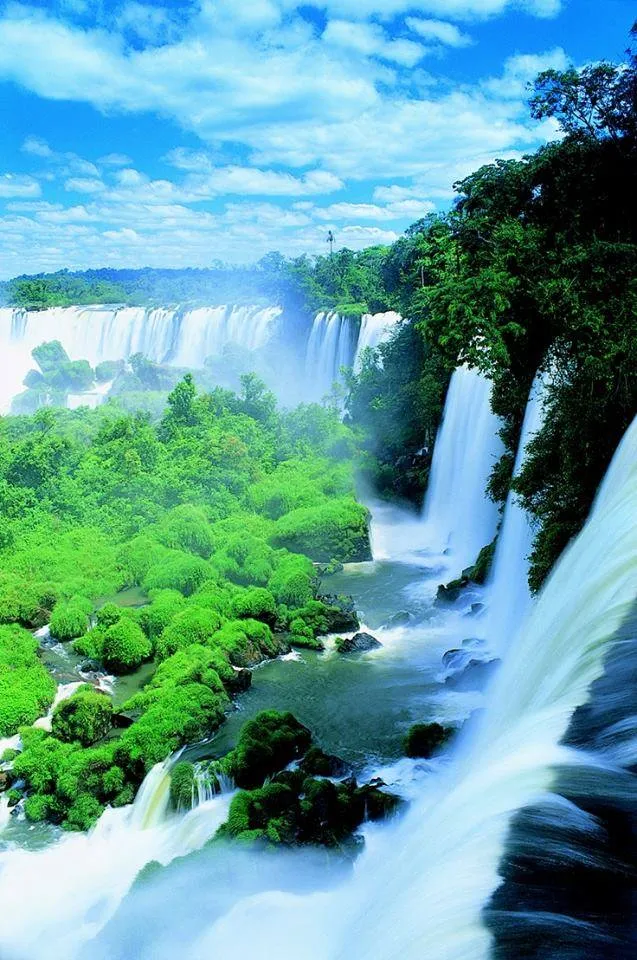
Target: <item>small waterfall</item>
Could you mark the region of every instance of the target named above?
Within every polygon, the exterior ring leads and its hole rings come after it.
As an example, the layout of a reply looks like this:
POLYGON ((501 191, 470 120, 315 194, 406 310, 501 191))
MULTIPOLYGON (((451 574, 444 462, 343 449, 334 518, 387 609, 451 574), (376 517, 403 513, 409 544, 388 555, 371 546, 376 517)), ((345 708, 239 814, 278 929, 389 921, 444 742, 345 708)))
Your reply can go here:
POLYGON ((234 306, 207 307, 198 309, 88 306, 57 308, 30 312, 5 308, 0 309, 0 410, 7 410, 13 398, 23 389, 22 382, 27 372, 35 366, 30 352, 44 341, 58 339, 73 360, 86 359, 93 366, 102 361, 126 359, 135 353, 142 353, 153 361, 196 369, 202 366, 207 356, 221 357, 225 346, 232 343, 247 351, 262 350, 274 334, 281 311, 280 307, 234 306))
POLYGON ((174 757, 149 772, 132 806, 115 810, 107 809, 90 834, 65 834, 55 843, 39 851, 0 848, 0 903, 3 907, 0 928, 0 957, 27 957, 37 960, 70 960, 83 943, 95 936, 113 915, 142 868, 152 861, 166 865, 175 859, 201 848, 227 818, 232 793, 223 793, 207 800, 183 816, 169 813, 170 770, 174 757), (24 890, 29 890, 29 901, 25 900, 24 890), (33 913, 32 904, 37 903, 37 913, 33 913))
POLYGON ((393 312, 376 314, 366 314, 362 317, 354 363, 355 373, 360 370, 363 354, 366 349, 375 349, 382 343, 389 339, 394 329, 401 319, 400 314, 393 312))
POLYGON ((329 394, 334 383, 340 381, 340 368, 352 366, 354 350, 352 327, 349 319, 338 314, 321 312, 317 314, 314 320, 307 345, 305 359, 305 382, 303 386, 303 399, 317 401, 329 394))
POLYGON ((425 500, 423 516, 426 530, 423 540, 429 548, 442 553, 448 549, 450 554, 450 576, 455 576, 475 561, 480 550, 493 540, 497 528, 498 508, 486 495, 486 485, 492 468, 504 449, 498 434, 499 422, 491 409, 491 383, 475 369, 464 365, 454 371, 450 383, 442 422, 435 446, 428 489, 425 500))
MULTIPOLYGON (((532 548, 535 531, 531 518, 519 501, 517 495, 511 490, 506 501, 502 525, 498 538, 492 571, 488 586, 488 603, 487 636, 491 647, 497 651, 502 651, 505 644, 524 621, 531 607, 532 599, 528 583, 529 562, 528 558, 532 548)), ((514 476, 518 475, 522 467, 529 443, 542 426, 544 414, 545 376, 539 373, 533 382, 526 409, 514 469, 514 476)))

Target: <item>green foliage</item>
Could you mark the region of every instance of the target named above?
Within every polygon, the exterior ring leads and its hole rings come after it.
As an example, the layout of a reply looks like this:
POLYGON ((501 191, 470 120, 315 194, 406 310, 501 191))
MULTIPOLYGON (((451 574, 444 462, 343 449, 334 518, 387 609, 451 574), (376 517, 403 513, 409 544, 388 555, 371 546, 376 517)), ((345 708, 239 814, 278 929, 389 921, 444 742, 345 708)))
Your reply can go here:
POLYGON ((205 511, 188 504, 183 504, 169 511, 160 524, 158 538, 165 546, 198 555, 207 559, 212 553, 214 544, 213 536, 208 523, 205 511))
POLYGON ((197 606, 190 606, 176 614, 157 640, 156 649, 159 658, 163 659, 186 647, 195 643, 202 644, 208 643, 221 626, 222 618, 216 611, 197 606))
POLYGON ((231 614, 234 619, 253 619, 260 620, 274 627, 277 615, 276 603, 273 594, 267 589, 254 587, 240 592, 234 597, 231 607, 231 614))
POLYGON ((58 602, 52 612, 50 626, 51 634, 58 639, 64 641, 79 637, 87 631, 89 624, 89 620, 93 605, 83 597, 74 597, 67 602, 58 602))
POLYGON ((220 761, 219 765, 222 772, 230 776, 239 787, 251 789, 261 786, 267 777, 284 768, 295 759, 303 755, 311 744, 311 733, 292 714, 269 710, 261 712, 242 727, 236 747, 220 761))
POLYGON ((353 562, 371 559, 368 528, 369 514, 366 508, 347 498, 329 500, 315 507, 299 508, 280 518, 277 522, 272 541, 275 546, 306 554, 314 560, 328 562, 334 558, 343 562, 353 562))
POLYGON ((56 686, 54 681, 40 662, 37 655, 38 644, 29 632, 17 626, 0 626, 0 737, 13 736, 23 724, 31 724, 48 710, 54 698, 56 686))
POLYGON ((205 561, 197 557, 178 553, 174 550, 170 556, 151 566, 143 581, 144 588, 148 591, 171 589, 177 590, 185 596, 190 596, 204 581, 212 576, 212 570, 205 561))
POLYGON ((154 643, 177 614, 184 609, 186 601, 182 593, 176 590, 167 589, 154 592, 152 596, 152 602, 140 610, 138 620, 140 626, 149 638, 154 643))
POLYGON ((172 769, 170 775, 171 780, 170 785, 170 798, 173 809, 177 811, 191 809, 193 802, 193 796, 195 788, 195 772, 193 764, 188 762, 183 761, 176 764, 172 769))
POLYGON ((113 710, 109 697, 87 685, 77 689, 73 696, 59 704, 54 711, 52 721, 52 734, 63 742, 78 742, 85 746, 89 746, 106 736, 111 727, 113 710))
POLYGON ((128 619, 122 619, 106 630, 103 641, 102 650, 102 659, 106 668, 116 674, 125 674, 134 671, 145 661, 151 658, 152 650, 152 645, 138 624, 128 619))

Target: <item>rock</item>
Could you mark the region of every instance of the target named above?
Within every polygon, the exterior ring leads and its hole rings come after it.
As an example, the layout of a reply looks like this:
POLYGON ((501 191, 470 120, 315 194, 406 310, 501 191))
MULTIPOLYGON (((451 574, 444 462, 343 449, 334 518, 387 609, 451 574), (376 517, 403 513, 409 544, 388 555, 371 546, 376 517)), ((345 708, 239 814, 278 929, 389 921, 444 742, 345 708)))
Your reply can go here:
POLYGON ((360 625, 356 610, 355 603, 351 596, 337 595, 323 595, 318 598, 326 606, 325 615, 327 622, 327 633, 347 632, 358 629, 360 625))
POLYGON ((439 585, 436 598, 437 602, 452 603, 456 601, 460 596, 464 588, 469 585, 469 579, 463 576, 445 585, 443 584, 439 585))
POLYGON ((459 649, 452 649, 447 651, 443 654, 442 661, 444 666, 452 669, 464 665, 468 656, 467 651, 459 649))
POLYGON ((480 602, 475 602, 471 604, 469 611, 464 615, 467 617, 477 616, 485 609, 485 605, 480 602))
POLYGON ((391 616, 387 621, 386 626, 389 627, 403 626, 408 624, 413 621, 414 617, 409 611, 399 611, 391 616))
POLYGON ((299 764, 299 768, 307 776, 331 777, 336 778, 345 776, 351 772, 349 765, 335 755, 326 754, 319 747, 311 747, 299 764))
POLYGON ((455 731, 436 722, 420 723, 412 726, 405 737, 404 744, 405 753, 408 757, 430 759, 440 748, 446 744, 455 731))
POLYGON ((113 713, 112 718, 113 726, 118 729, 126 729, 131 726, 135 721, 133 717, 124 713, 113 713))
POLYGON ((369 633, 361 632, 350 638, 338 638, 337 643, 337 649, 339 653, 360 653, 370 651, 382 647, 382 643, 369 633))
POLYGON ((252 682, 252 671, 246 668, 235 668, 233 677, 228 679, 226 686, 229 692, 234 693, 239 693, 247 691, 250 687, 252 682))
POLYGON ((464 691, 471 691, 482 690, 495 671, 500 662, 499 659, 485 660, 471 659, 462 671, 451 676, 446 679, 445 684, 454 689, 464 691))
POLYGON ((10 785, 9 774, 7 771, 0 771, 0 792, 3 792, 8 789, 9 785, 10 785))

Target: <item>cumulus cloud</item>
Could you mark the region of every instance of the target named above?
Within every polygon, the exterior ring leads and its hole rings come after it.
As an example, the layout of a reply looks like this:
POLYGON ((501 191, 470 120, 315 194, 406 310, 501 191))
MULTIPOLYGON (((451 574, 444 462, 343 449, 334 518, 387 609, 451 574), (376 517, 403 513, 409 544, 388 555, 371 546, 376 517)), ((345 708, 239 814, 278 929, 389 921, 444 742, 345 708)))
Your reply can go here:
POLYGON ((323 35, 324 43, 367 56, 372 56, 411 67, 420 61, 428 50, 420 44, 406 39, 390 39, 382 28, 375 24, 355 22, 336 19, 329 21, 323 35))
POLYGON ((408 28, 427 41, 457 48, 465 47, 471 45, 472 39, 468 34, 464 33, 454 24, 445 21, 434 19, 422 19, 414 17, 408 17, 405 22, 408 28))
POLYGON ((100 179, 80 178, 68 178, 65 183, 65 189, 68 191, 78 192, 88 194, 97 193, 102 192, 105 188, 104 184, 100 179))
POLYGON ((45 158, 52 156, 53 151, 45 140, 36 136, 29 136, 24 141, 21 148, 23 152, 35 156, 45 158))
POLYGON ((539 73, 548 69, 565 70, 569 64, 569 60, 563 48, 557 48, 540 54, 518 54, 506 60, 502 77, 488 79, 482 86, 491 94, 507 100, 514 100, 522 98, 528 93, 528 86, 539 73))
POLYGON ((35 179, 29 176, 19 174, 5 173, 0 176, 0 198, 25 197, 38 197, 41 193, 41 188, 39 182, 35 179))
POLYGON ((127 155, 119 153, 111 153, 99 158, 97 162, 102 165, 114 167, 125 166, 129 166, 134 161, 127 155))

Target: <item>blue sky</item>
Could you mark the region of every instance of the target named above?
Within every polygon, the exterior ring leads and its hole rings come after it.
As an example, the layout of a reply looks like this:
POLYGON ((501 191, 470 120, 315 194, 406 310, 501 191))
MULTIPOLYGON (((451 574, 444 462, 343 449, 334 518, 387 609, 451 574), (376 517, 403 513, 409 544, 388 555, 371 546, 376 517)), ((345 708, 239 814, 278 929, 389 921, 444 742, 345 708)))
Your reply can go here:
POLYGON ((274 248, 291 255, 324 252, 327 232, 332 228, 339 244, 353 248, 393 241, 413 220, 451 203, 453 181, 497 157, 521 156, 557 134, 551 122, 533 123, 525 105, 527 83, 541 69, 622 57, 635 11, 633 0, 323 0, 315 6, 290 0, 178 0, 144 3, 133 0, 30 0, 0 4, 0 112, 3 130, 0 163, 0 275, 92 266, 205 266, 215 259, 248 263, 274 248))

